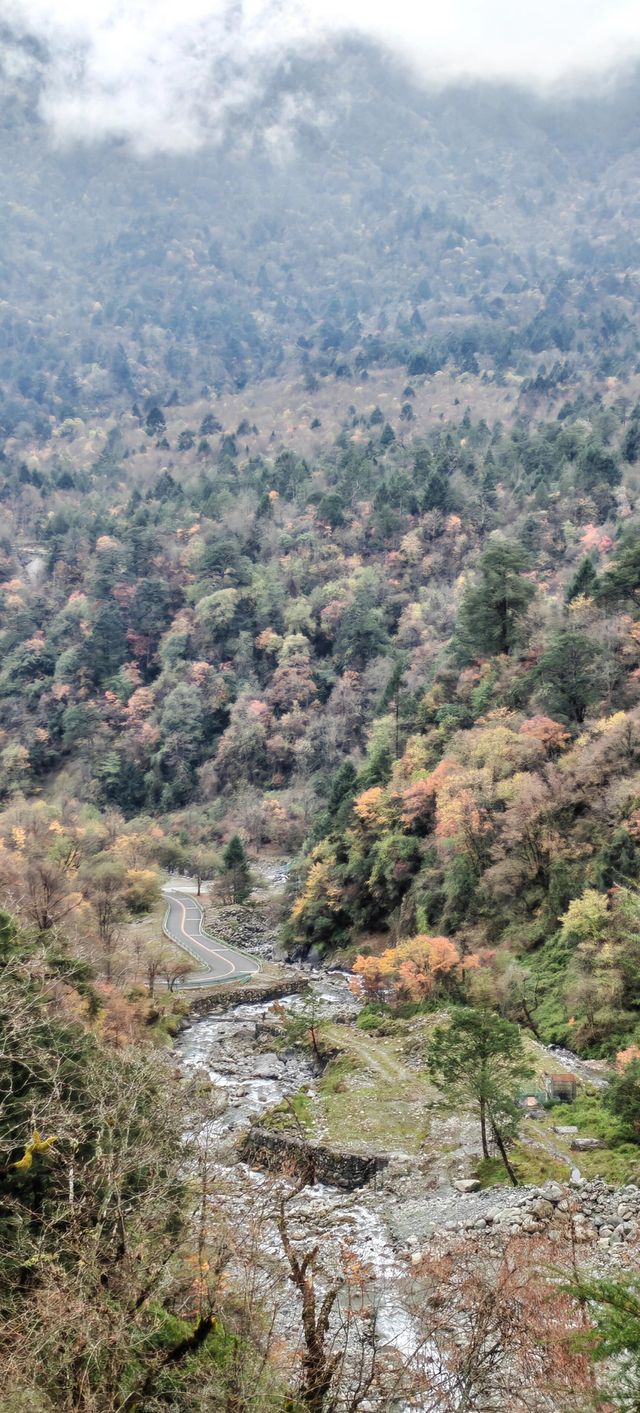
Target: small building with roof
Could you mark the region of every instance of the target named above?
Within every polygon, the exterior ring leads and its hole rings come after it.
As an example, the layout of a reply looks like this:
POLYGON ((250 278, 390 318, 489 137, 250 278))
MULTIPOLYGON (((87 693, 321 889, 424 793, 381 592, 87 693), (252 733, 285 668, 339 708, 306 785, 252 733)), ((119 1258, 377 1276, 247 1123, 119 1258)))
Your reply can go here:
POLYGON ((577 1094, 578 1081, 575 1075, 569 1072, 546 1075, 544 1082, 547 1101, 572 1103, 575 1099, 577 1094))

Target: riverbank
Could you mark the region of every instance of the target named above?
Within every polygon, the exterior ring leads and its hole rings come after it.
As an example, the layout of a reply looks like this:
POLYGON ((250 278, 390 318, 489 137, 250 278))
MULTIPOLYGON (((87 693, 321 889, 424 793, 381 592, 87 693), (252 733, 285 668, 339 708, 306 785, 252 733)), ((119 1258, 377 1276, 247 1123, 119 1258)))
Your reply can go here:
MULTIPOLYGON (((217 1172, 216 1201, 229 1220, 259 1231, 260 1249, 287 1280, 275 1215, 280 1196, 286 1193, 292 1239, 301 1252, 320 1246, 318 1281, 325 1290, 347 1259, 361 1270, 367 1302, 376 1304, 386 1357, 420 1363, 425 1337, 415 1310, 416 1283, 433 1260, 500 1263, 512 1247, 521 1266, 543 1259, 569 1271, 578 1248, 583 1268, 611 1273, 637 1265, 640 1222, 640 1190, 636 1184, 618 1190, 602 1180, 586 1181, 570 1151, 571 1136, 553 1133, 552 1149, 567 1144, 561 1180, 549 1181, 544 1165, 559 1161, 550 1150, 540 1162, 540 1178, 516 1189, 503 1186, 482 1187, 472 1176, 479 1162, 479 1137, 473 1116, 439 1114, 433 1089, 430 1109, 417 1126, 421 1077, 416 1041, 424 1017, 410 1021, 401 1036, 368 1036, 355 1026, 358 1008, 345 977, 308 974, 305 993, 219 1005, 217 1012, 194 1020, 177 1043, 184 1070, 205 1076, 212 1086, 211 1121, 207 1129, 217 1172), (295 1044, 302 1017, 323 1014, 320 1060, 309 1046, 295 1044), (414 1084, 416 1111, 402 1105, 403 1087, 414 1084), (394 1103, 399 1114, 392 1143, 384 1144, 394 1103), (335 1168, 322 1166, 329 1151, 335 1168)), ((299 1316, 293 1292, 282 1316, 284 1337, 299 1316)), ((541 1143, 540 1130, 531 1119, 524 1146, 541 1143)), ((372 1397, 370 1409, 420 1407, 406 1402, 388 1405, 372 1397)), ((593 1150, 588 1159, 602 1161, 604 1150, 593 1150)))

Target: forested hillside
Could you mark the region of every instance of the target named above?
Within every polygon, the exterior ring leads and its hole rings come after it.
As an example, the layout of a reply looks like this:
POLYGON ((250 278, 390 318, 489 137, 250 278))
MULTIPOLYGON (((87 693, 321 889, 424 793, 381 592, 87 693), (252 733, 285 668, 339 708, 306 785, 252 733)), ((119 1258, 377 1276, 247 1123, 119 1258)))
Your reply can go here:
MULTIPOLYGON (((3 1397, 6 1413, 343 1412, 378 1409, 490 1407, 546 1413, 638 1407, 638 1300, 622 1269, 637 1253, 637 1188, 628 1188, 615 1238, 607 1182, 636 1178, 640 1126, 640 201, 638 68, 560 92, 485 83, 428 84, 365 39, 329 39, 282 55, 189 151, 135 150, 123 136, 59 142, 47 119, 47 40, 0 26, 0 1227, 3 1397), (238 1005, 240 1029, 215 1042, 218 1090, 195 1040, 189 1082, 170 1050, 193 997, 178 990, 192 964, 162 934, 161 887, 169 872, 208 882, 224 945, 260 951, 261 1009, 238 1005), (435 1254, 387 1246, 375 1192, 334 1217, 298 1187, 258 1178, 231 1147, 259 1113, 272 1145, 320 1140, 378 1175, 392 1157, 389 1191, 419 1224, 475 1242, 470 1265, 441 1245, 435 1254), (571 1193, 504 1209, 518 1259, 489 1266, 481 1243, 495 1218, 482 1186, 575 1179, 574 1150, 594 1186, 584 1205, 610 1283, 550 1288, 543 1275, 559 1256, 545 1223, 573 1210, 571 1193), (563 1128, 541 1107, 533 1142, 523 1101, 544 1106, 555 1061, 544 1046, 565 1046, 584 1091, 563 1128), (382 1274, 400 1289, 419 1357, 406 1364, 406 1327, 377 1325, 367 1301, 382 1274), (308 984, 288 963, 347 969, 325 1014, 327 977, 294 1011, 268 1003, 308 984), (449 1220, 456 1197, 480 1193, 466 1226, 449 1220), (566 1340, 591 1309, 591 1345, 566 1340), (339 1244, 324 1269, 315 1257, 337 1230, 339 1244), (587 1351, 616 1357, 596 1376, 587 1351), (309 1208, 318 1228, 303 1259, 309 1208)), ((576 1229, 562 1216, 563 1267, 576 1276, 576 1229)))
MULTIPOLYGON (((124 461, 77 469, 4 458, 2 725, 3 794, 12 827, 22 798, 54 802, 63 790, 90 811, 120 812, 123 831, 139 837, 155 817, 156 862, 185 862, 239 830, 251 849, 301 850, 303 889, 289 924, 290 947, 331 952, 371 934, 445 933, 482 960, 486 982, 513 992, 507 1004, 528 1009, 544 1037, 608 1050, 633 1037, 637 996, 634 887, 638 869, 639 562, 636 511, 639 414, 622 395, 543 424, 493 428, 468 416, 419 440, 377 417, 355 418, 310 462, 285 449, 270 458, 244 456, 231 432, 222 455, 191 449, 156 476, 127 487, 124 461)), ((10 877, 17 849, 49 850, 47 831, 33 827, 25 840, 8 836, 3 865, 10 877)), ((168 408, 161 427, 136 433, 155 445, 177 414, 168 408)), ((104 831, 94 822, 89 850, 104 856, 104 831)), ((152 839, 147 835, 144 865, 153 862, 152 839)), ((64 890, 78 891, 72 868, 64 890)))
MULTIPOLYGON (((637 461, 640 455, 633 75, 586 98, 546 100, 503 88, 419 89, 388 56, 355 41, 294 59, 273 81, 270 128, 256 99, 219 144, 187 157, 137 158, 115 145, 54 149, 38 114, 38 90, 47 56, 35 50, 20 82, 6 36, 2 364, 2 791, 8 819, 3 864, 8 902, 18 899, 16 850, 54 867, 58 892, 91 901, 91 859, 112 866, 101 815, 121 819, 112 836, 145 838, 141 870, 210 859, 235 830, 253 852, 265 847, 299 855, 300 892, 287 927, 290 950, 320 954, 437 932, 480 961, 477 981, 544 1037, 605 1053, 634 1038, 638 989, 635 932, 640 797, 637 772, 640 655, 637 461), (45 807, 75 841, 72 866, 41 824, 45 807), (306 93, 305 115, 283 122, 288 99, 306 93)), ((120 877, 120 907, 142 886, 120 877)))
POLYGON ((3 232, 0 327, 1 424, 6 435, 29 428, 42 441, 64 420, 127 409, 135 399, 190 402, 206 388, 215 397, 269 376, 300 378, 309 395, 328 377, 349 382, 379 368, 403 368, 410 376, 452 370, 497 382, 527 380, 545 399, 607 377, 637 373, 638 255, 637 81, 635 71, 580 95, 539 98, 526 91, 485 85, 439 88, 417 84, 391 56, 355 39, 288 56, 261 94, 227 116, 224 134, 192 154, 134 157, 123 143, 55 147, 40 114, 39 100, 48 59, 42 46, 13 40, 5 29, 1 102, 3 232))

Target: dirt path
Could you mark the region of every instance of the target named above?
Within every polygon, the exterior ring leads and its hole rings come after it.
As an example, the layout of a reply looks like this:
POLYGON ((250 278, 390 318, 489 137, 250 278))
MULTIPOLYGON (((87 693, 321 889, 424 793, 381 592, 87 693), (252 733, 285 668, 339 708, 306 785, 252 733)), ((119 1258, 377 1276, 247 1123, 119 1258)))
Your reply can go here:
POLYGON ((392 1049, 393 1043, 382 1037, 369 1038, 363 1031, 338 1025, 323 1026, 323 1037, 346 1054, 354 1057, 369 1072, 390 1083, 401 1084, 409 1082, 415 1086, 416 1082, 416 1074, 414 1069, 407 1066, 392 1049))

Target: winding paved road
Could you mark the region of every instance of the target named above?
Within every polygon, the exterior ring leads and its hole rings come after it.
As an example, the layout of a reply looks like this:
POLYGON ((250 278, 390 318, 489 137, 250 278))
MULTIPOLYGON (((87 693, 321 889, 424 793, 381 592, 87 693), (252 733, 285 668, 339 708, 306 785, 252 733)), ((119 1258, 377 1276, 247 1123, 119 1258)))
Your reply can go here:
POLYGON ((188 954, 199 966, 200 970, 191 974, 180 983, 182 987, 208 986, 214 983, 246 980, 255 975, 260 969, 259 963, 248 955, 212 938, 203 928, 204 914, 203 909, 196 897, 169 887, 162 890, 167 906, 164 927, 166 936, 188 954))

